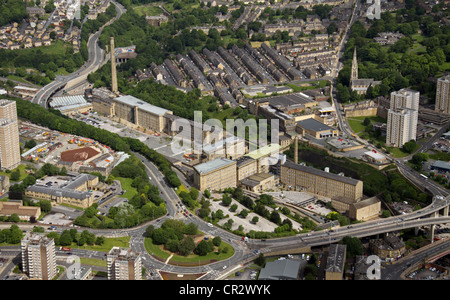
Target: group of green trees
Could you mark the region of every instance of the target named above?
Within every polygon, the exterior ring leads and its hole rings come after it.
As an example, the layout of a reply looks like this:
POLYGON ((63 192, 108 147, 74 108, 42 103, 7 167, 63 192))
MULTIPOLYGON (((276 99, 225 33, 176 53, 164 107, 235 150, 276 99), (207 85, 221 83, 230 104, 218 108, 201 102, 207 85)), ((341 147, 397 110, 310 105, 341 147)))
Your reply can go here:
POLYGON ((85 210, 84 214, 75 220, 74 224, 85 227, 100 228, 129 228, 137 225, 163 216, 166 212, 164 201, 160 196, 160 191, 150 183, 143 164, 138 158, 133 155, 115 167, 107 181, 111 181, 116 177, 133 178, 131 186, 138 191, 128 202, 115 207, 111 207, 108 212, 107 216, 98 215, 97 203, 85 210))
POLYGON ((13 226, 12 224, 8 230, 8 228, 0 230, 0 245, 1 243, 14 244, 18 244, 20 243, 23 236, 23 232, 22 231, 17 225, 13 224, 13 226))
POLYGON ((2 0, 0 3, 0 12, 1 10, 0 19, 0 27, 14 22, 21 23, 22 20, 27 17, 26 2, 19 0, 2 0))
POLYGON ((164 245, 165 249, 171 252, 186 256, 192 253, 196 254, 200 256, 204 256, 213 251, 217 247, 221 245, 221 237, 216 237, 212 239, 204 239, 197 243, 194 241, 194 237, 199 234, 197 225, 193 223, 185 224, 183 221, 170 219, 162 223, 161 227, 156 228, 152 225, 148 226, 146 230, 146 237, 151 239, 153 244, 160 245, 164 245))
POLYGON ((362 22, 356 21, 351 28, 350 38, 346 44, 344 55, 345 62, 344 67, 339 73, 337 89, 339 100, 343 102, 360 100, 364 98, 374 98, 378 96, 386 96, 391 92, 406 87, 410 87, 427 95, 430 100, 434 101, 435 85, 429 78, 436 77, 449 69, 446 63, 450 57, 450 27, 442 25, 439 17, 426 14, 424 10, 412 0, 405 8, 394 12, 383 12, 380 19, 370 21, 370 26, 367 30, 362 22), (365 97, 348 90, 350 81, 351 63, 355 46, 357 50, 359 65, 359 78, 374 78, 382 83, 369 88, 365 97), (406 35, 391 46, 382 46, 372 39, 382 32, 399 32, 406 35))
MULTIPOLYGON (((84 230, 80 233, 75 229, 68 230, 64 230, 60 235, 56 232, 49 232, 46 236, 50 238, 53 238, 56 246, 71 246, 73 243, 79 246, 90 245, 88 246, 96 245, 100 246, 104 244, 105 240, 105 236, 97 236, 93 233, 89 232, 88 230, 84 230)), ((45 233, 45 229, 39 226, 33 227, 33 232, 41 233, 45 233)))
MULTIPOLYGON (((265 194, 260 195, 259 199, 255 200, 244 194, 241 187, 235 188, 228 188, 222 191, 222 205, 229 208, 232 213, 237 213, 241 218, 246 218, 251 211, 259 215, 252 218, 251 222, 257 223, 260 217, 264 218, 278 225, 274 232, 257 232, 252 230, 245 234, 242 225, 232 233, 253 238, 259 238, 278 237, 295 234, 297 232, 293 229, 293 225, 291 218, 301 224, 304 230, 314 230, 315 224, 307 218, 301 216, 295 213, 294 214, 286 207, 282 207, 278 210, 274 209, 271 211, 266 207, 276 208, 276 205, 271 195, 265 194), (232 199, 236 200, 246 208, 238 212, 236 210, 238 205, 232 204, 232 199), (282 220, 280 213, 288 217, 282 220)), ((205 198, 203 197, 200 202, 201 207, 198 211, 198 215, 205 220, 215 223, 222 219, 230 217, 224 213, 223 210, 211 211, 210 206, 211 206, 209 197, 205 198)), ((234 221, 230 218, 222 227, 227 230, 231 230, 234 221)))

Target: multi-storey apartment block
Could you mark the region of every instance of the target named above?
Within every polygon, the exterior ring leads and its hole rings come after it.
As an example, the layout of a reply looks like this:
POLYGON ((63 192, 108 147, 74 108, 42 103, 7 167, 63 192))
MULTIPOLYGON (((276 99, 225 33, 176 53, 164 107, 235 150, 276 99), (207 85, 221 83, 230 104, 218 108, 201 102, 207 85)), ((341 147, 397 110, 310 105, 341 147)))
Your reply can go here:
POLYGON ((448 75, 438 79, 437 84, 436 94, 435 111, 439 113, 448 114, 450 114, 450 75, 448 75))
POLYGON ((417 127, 419 103, 419 92, 408 89, 403 89, 391 93, 390 106, 388 113, 386 140, 386 144, 397 147, 402 147, 407 142, 411 140, 416 140, 417 127))
POLYGON ((17 114, 16 103, 17 102, 13 101, 0 99, 0 168, 3 170, 8 169, 10 170, 15 168, 19 165, 21 161, 20 152, 18 122, 17 114))
POLYGON ((142 280, 142 267, 141 256, 137 253, 133 252, 130 248, 113 247, 110 251, 107 256, 107 260, 108 280, 142 280))
POLYGON ((31 279, 46 280, 52 280, 56 274, 56 265, 55 244, 53 239, 47 237, 43 234, 28 232, 21 241, 22 263, 23 270, 31 279))

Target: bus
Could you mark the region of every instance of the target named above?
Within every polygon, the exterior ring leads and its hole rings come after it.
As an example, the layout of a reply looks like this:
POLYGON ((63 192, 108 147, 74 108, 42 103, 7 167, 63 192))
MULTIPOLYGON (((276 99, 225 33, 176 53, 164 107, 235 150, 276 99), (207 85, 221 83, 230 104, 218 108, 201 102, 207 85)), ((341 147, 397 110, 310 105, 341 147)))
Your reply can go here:
POLYGON ((429 179, 428 178, 426 175, 422 174, 419 175, 425 179, 429 179))

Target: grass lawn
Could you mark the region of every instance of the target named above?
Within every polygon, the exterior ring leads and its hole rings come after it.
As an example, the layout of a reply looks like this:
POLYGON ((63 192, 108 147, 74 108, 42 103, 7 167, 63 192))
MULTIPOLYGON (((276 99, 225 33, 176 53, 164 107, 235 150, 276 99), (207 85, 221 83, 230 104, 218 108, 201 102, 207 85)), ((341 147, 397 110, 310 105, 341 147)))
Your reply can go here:
MULTIPOLYGON (((193 254, 186 256, 176 255, 176 254, 171 257, 169 263, 177 265, 193 266, 198 265, 204 265, 210 263, 214 261, 218 261, 228 259, 234 255, 234 248, 229 244, 222 241, 219 252, 211 252, 205 256, 201 256, 193 254), (221 249, 225 248, 229 249, 226 253, 222 253, 221 249)), ((165 261, 170 257, 171 253, 162 249, 161 249, 159 245, 153 245, 151 238, 145 238, 144 244, 147 251, 150 255, 158 257, 160 260, 165 261)))
POLYGON ((131 178, 117 177, 116 179, 120 181, 121 183, 122 189, 127 191, 121 196, 124 198, 126 198, 130 200, 137 194, 137 189, 131 186, 133 179, 131 178))
POLYGON ((293 89, 294 92, 300 92, 306 90, 321 88, 325 87, 326 86, 328 81, 326 80, 320 80, 322 81, 309 82, 308 85, 300 86, 299 85, 290 83, 285 85, 293 89))
POLYGON ((15 171, 17 169, 21 170, 20 171, 20 179, 17 181, 21 181, 28 175, 25 170, 26 170, 27 166, 25 165, 19 165, 17 168, 8 173, 3 171, 0 172, 0 175, 6 176, 10 177, 11 176, 11 172, 15 171))
POLYGON ((107 267, 107 263, 106 259, 104 260, 89 258, 82 258, 84 257, 80 258, 80 262, 82 265, 86 265, 102 267, 107 267))
POLYGON ((100 245, 95 245, 91 246, 86 244, 86 245, 80 247, 75 244, 72 245, 72 249, 73 248, 96 251, 107 252, 108 252, 115 246, 120 247, 124 247, 128 248, 129 246, 130 236, 125 236, 127 237, 109 238, 105 238, 105 241, 103 245, 99 246, 100 245))
POLYGON ((430 158, 436 160, 446 161, 450 161, 450 153, 448 153, 437 151, 432 151, 429 155, 430 158))
POLYGON ((140 16, 148 14, 146 15, 150 16, 156 16, 162 14, 163 12, 159 7, 151 5, 141 5, 133 8, 136 13, 140 16))
POLYGON ((367 118, 372 122, 370 123, 378 122, 382 123, 386 123, 386 120, 382 118, 377 116, 372 116, 368 117, 362 116, 364 117, 351 117, 347 118, 347 120, 353 132, 355 132, 357 134, 364 131, 366 127, 367 126, 363 125, 364 120, 367 118))

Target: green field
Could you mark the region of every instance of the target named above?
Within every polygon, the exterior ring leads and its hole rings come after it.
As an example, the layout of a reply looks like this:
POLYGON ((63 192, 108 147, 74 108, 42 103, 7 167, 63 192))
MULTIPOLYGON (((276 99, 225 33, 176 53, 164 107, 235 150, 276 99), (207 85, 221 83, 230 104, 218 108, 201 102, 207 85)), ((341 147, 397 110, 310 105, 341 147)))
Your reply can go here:
POLYGON ((72 245, 72 249, 73 248, 96 251, 107 252, 108 252, 115 246, 120 247, 124 247, 128 248, 129 246, 130 237, 128 236, 124 236, 126 237, 110 238, 105 238, 105 240, 104 244, 100 246, 98 245, 92 245, 94 246, 87 245, 81 246, 79 247, 75 244, 72 245))
MULTIPOLYGON (((227 259, 234 255, 234 248, 230 245, 222 241, 219 252, 212 252, 204 256, 201 256, 193 254, 186 256, 177 255, 173 255, 170 259, 170 264, 182 265, 189 266, 202 265, 210 263, 227 259), (224 248, 228 248, 228 250, 225 254, 221 250, 224 248)), ((153 244, 151 238, 145 238, 144 244, 147 251, 150 255, 157 257, 161 260, 167 260, 172 254, 160 248, 160 246, 153 244)))
POLYGON ((163 12, 159 7, 150 5, 141 5, 133 8, 136 13, 140 16, 145 15, 152 16, 156 16, 162 14, 163 12))
POLYGON ((372 123, 377 122, 382 123, 386 123, 386 120, 380 117, 376 116, 372 116, 368 117, 351 117, 347 118, 348 123, 355 134, 357 134, 361 132, 364 132, 367 126, 366 127, 363 123, 366 118, 368 118, 371 122, 372 123))
POLYGON ((19 181, 21 181, 28 175, 25 170, 26 170, 27 166, 25 165, 19 165, 18 167, 10 172, 6 172, 2 171, 1 170, 0 175, 5 176, 11 177, 11 172, 16 170, 17 169, 21 170, 20 171, 20 177, 19 181))
POLYGON ((125 192, 126 189, 126 192, 121 196, 124 198, 126 198, 130 200, 137 194, 137 192, 136 188, 132 187, 131 185, 133 181, 133 179, 131 178, 117 177, 116 179, 120 181, 121 183, 122 188, 125 192))

